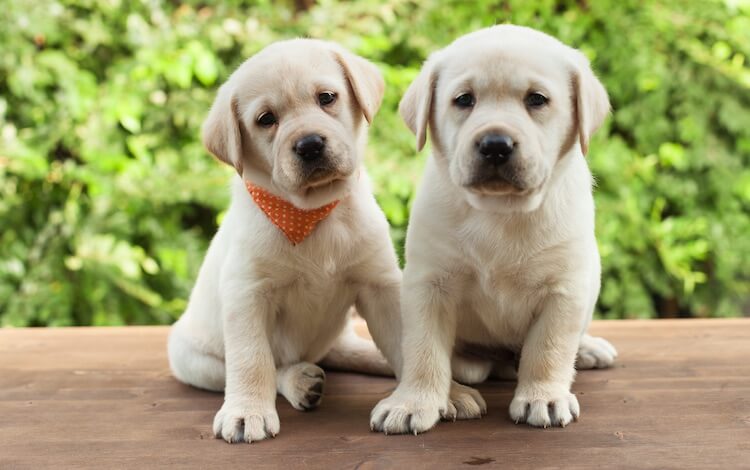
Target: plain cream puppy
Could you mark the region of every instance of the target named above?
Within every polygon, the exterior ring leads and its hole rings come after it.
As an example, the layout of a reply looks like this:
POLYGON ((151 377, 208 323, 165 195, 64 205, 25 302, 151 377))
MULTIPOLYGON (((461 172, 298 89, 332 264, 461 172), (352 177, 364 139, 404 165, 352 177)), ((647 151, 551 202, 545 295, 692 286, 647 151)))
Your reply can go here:
POLYGON ((214 434, 229 442, 258 441, 279 434, 280 426, 275 404, 277 391, 299 410, 311 409, 320 403, 325 375, 316 363, 329 353, 333 366, 379 373, 390 371, 371 343, 357 338, 346 325, 352 305, 367 321, 370 332, 395 368, 399 367, 400 339, 399 289, 401 278, 386 219, 376 203, 363 164, 368 125, 379 108, 385 85, 376 66, 336 45, 322 41, 299 39, 272 44, 242 64, 220 89, 203 128, 203 140, 210 153, 237 170, 230 207, 207 252, 186 309, 171 331, 168 348, 171 370, 180 381, 209 390, 224 390, 225 399, 213 422, 214 434))
POLYGON ((503 367, 487 351, 506 350, 518 358, 517 386, 510 407, 511 420, 537 426, 565 426, 580 415, 579 403, 571 390, 577 360, 578 368, 609 367, 617 353, 606 340, 586 335, 600 288, 600 261, 595 238, 592 178, 584 159, 590 138, 609 112, 608 96, 583 54, 536 30, 505 24, 470 33, 430 56, 401 101, 400 112, 422 149, 429 129, 433 150, 413 206, 406 242, 406 265, 402 290, 403 368, 397 390, 373 409, 370 427, 388 433, 418 433, 430 429, 445 412, 452 376, 465 383, 478 383, 503 367))

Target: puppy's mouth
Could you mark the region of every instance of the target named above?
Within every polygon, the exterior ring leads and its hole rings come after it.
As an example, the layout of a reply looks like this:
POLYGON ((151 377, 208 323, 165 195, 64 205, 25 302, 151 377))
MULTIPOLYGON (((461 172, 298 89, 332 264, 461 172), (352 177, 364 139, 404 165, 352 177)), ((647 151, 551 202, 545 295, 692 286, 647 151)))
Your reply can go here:
POLYGON ((479 195, 492 196, 503 196, 522 197, 531 194, 535 188, 522 187, 506 181, 488 181, 480 183, 471 183, 463 186, 469 192, 479 195))
POLYGON ((470 193, 482 196, 504 196, 516 198, 524 197, 534 194, 543 184, 530 187, 527 183, 514 178, 497 177, 489 178, 476 177, 464 184, 463 188, 470 193))
POLYGON ((313 194, 329 190, 331 191, 335 191, 345 184, 345 180, 349 175, 342 172, 319 168, 313 171, 302 186, 301 188, 304 195, 309 196, 313 194))
POLYGON ((535 178, 528 178, 525 172, 512 166, 507 166, 498 168, 482 166, 477 166, 472 172, 462 185, 465 190, 473 194, 484 196, 506 196, 514 198, 530 196, 539 191, 547 181, 547 177, 543 177, 536 181, 535 178))

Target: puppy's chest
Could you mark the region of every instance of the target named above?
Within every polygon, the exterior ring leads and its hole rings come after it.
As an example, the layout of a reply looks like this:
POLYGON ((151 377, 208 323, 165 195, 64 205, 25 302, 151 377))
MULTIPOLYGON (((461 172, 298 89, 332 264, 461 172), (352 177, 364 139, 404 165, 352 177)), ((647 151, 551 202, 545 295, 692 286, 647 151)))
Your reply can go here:
POLYGON ((486 295, 495 296, 510 292, 516 292, 534 289, 539 285, 545 274, 538 269, 538 263, 535 256, 529 254, 532 250, 521 241, 490 236, 484 239, 465 243, 462 250, 470 267, 472 283, 486 295))
POLYGON ((527 237, 509 236, 503 233, 508 229, 491 231, 483 230, 479 233, 471 234, 462 245, 462 252, 468 265, 470 289, 475 296, 477 294, 501 306, 527 302, 528 297, 536 298, 543 296, 558 276, 561 267, 558 257, 550 254, 548 248, 533 235, 527 237))
POLYGON ((283 284, 290 290, 315 295, 321 292, 337 288, 346 281, 348 274, 356 263, 357 245, 357 236, 348 221, 337 220, 338 213, 321 222, 308 239, 298 246, 287 246, 285 252, 283 266, 279 271, 283 284))
POLYGON ((323 300, 346 286, 350 268, 339 256, 324 255, 311 259, 300 260, 296 263, 292 263, 286 266, 283 286, 276 291, 281 294, 285 292, 292 297, 313 297, 323 300))
POLYGON ((465 327, 459 326, 459 336, 482 343, 503 344, 509 346, 520 345, 538 312, 541 303, 550 291, 550 284, 554 278, 549 267, 540 266, 532 260, 515 260, 510 257, 488 257, 484 264, 477 264, 468 278, 459 316, 466 318, 465 327))
POLYGON ((313 283, 304 283, 300 282, 291 285, 277 296, 277 324, 282 330, 288 328, 299 331, 304 336, 316 337, 320 329, 335 328, 355 299, 354 291, 348 287, 346 283, 337 282, 313 283))
POLYGON ((498 314, 506 314, 510 310, 515 312, 534 309, 537 299, 545 296, 548 289, 549 278, 546 272, 535 272, 522 264, 510 264, 512 265, 490 266, 475 271, 470 282, 471 286, 468 290, 472 292, 471 298, 480 299, 483 306, 490 307, 498 314))

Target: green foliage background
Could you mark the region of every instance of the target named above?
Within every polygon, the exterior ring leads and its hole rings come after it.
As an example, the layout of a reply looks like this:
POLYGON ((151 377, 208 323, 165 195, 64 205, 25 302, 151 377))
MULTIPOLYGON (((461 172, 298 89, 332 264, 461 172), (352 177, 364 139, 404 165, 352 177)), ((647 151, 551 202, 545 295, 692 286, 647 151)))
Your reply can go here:
POLYGON ((0 1, 0 293, 0 324, 5 326, 169 323, 180 315, 207 244, 228 201, 227 183, 232 171, 210 158, 199 142, 199 128, 220 82, 244 59, 276 39, 307 36, 336 40, 380 65, 388 84, 385 101, 372 129, 368 158, 379 201, 392 225, 394 242, 400 251, 411 199, 427 153, 415 154, 413 138, 395 113, 398 100, 428 54, 461 34, 496 23, 511 22, 541 29, 586 52, 610 93, 615 113, 592 143, 589 162, 597 178, 598 234, 605 269, 598 315, 608 318, 669 316, 729 316, 747 313, 750 288, 750 71, 750 2, 746 0, 642 1, 638 0, 442 1, 373 0, 342 2, 322 0, 310 9, 271 1, 62 0, 0 1))

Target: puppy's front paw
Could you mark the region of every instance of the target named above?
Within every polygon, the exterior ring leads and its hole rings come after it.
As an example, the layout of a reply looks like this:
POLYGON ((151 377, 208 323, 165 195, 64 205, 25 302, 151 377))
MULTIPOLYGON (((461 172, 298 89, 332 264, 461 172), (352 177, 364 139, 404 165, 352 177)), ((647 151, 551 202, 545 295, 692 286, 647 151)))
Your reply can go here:
POLYGON ((599 337, 595 337, 585 334, 581 339, 576 360, 576 368, 580 370, 598 368, 606 368, 612 366, 617 355, 617 352, 613 345, 603 338, 599 337))
POLYGON ((311 410, 319 405, 321 401, 325 382, 325 373, 319 366, 306 362, 302 362, 288 367, 277 376, 280 393, 285 396, 290 403, 295 409, 303 411, 311 410))
POLYGON ((518 386, 510 406, 510 417, 517 423, 524 422, 532 426, 541 427, 559 426, 564 427, 572 421, 578 418, 580 414, 580 408, 576 396, 568 391, 566 387, 522 387, 518 386))
POLYGON ((479 392, 472 388, 453 381, 451 385, 448 409, 446 413, 441 416, 445 419, 475 419, 480 418, 487 413, 487 406, 485 401, 479 392))
POLYGON ((372 411, 370 423, 371 430, 382 432, 386 434, 401 434, 410 433, 417 434, 429 430, 437 423, 440 418, 448 413, 448 407, 447 400, 434 397, 426 397, 422 395, 402 392, 398 389, 390 396, 380 401, 372 411))
POLYGON ((226 400, 214 418, 213 427, 215 438, 222 438, 229 443, 242 442, 249 443, 276 436, 279 432, 280 426, 278 415, 274 406, 266 407, 243 401, 231 400, 226 400))

